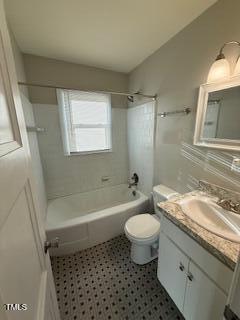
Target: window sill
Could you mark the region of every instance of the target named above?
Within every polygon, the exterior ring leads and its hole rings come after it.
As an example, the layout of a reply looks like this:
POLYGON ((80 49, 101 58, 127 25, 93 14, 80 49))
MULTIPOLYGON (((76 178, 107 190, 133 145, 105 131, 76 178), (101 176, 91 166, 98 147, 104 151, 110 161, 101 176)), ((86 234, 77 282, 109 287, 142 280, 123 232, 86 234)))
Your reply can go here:
POLYGON ((113 152, 112 149, 107 149, 105 150, 100 150, 88 151, 74 152, 70 152, 70 154, 64 154, 67 156, 76 156, 87 155, 96 154, 107 153, 111 153, 113 152))

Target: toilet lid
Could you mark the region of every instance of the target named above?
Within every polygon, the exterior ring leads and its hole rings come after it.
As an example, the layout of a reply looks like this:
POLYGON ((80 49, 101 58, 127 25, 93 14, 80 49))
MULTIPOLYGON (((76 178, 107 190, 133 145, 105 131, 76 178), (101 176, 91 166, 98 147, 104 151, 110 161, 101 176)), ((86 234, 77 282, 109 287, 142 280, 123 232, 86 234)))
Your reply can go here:
POLYGON ((160 231, 160 221, 156 220, 158 219, 149 214, 140 214, 130 218, 126 223, 125 226, 125 230, 132 236, 138 238, 147 238, 151 237, 160 231))

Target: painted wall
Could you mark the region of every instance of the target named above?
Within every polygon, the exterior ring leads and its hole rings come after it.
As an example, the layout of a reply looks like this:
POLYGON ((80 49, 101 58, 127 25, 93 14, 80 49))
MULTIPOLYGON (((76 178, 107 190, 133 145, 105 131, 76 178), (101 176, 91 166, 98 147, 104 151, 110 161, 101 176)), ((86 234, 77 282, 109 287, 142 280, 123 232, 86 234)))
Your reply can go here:
POLYGON ((132 176, 135 171, 139 177, 139 182, 138 187, 144 194, 149 196, 152 191, 153 183, 153 176, 154 154, 154 138, 155 108, 155 102, 148 102, 128 109, 128 128, 127 132, 128 136, 128 143, 129 165, 129 176, 132 176))
MULTIPOLYGON (((231 165, 234 155, 240 156, 233 152, 222 152, 211 149, 198 148, 193 145, 193 137, 199 85, 206 82, 209 69, 223 43, 230 40, 240 40, 240 22, 239 18, 240 6, 240 0, 220 0, 203 14, 131 72, 129 79, 129 90, 134 92, 140 90, 148 94, 158 94, 157 108, 159 112, 177 110, 187 106, 192 107, 192 113, 187 116, 175 116, 163 118, 158 117, 156 135, 155 165, 154 184, 164 183, 180 192, 187 191, 196 188, 198 179, 202 179, 238 190, 240 190, 240 172, 231 172, 231 165)), ((233 62, 239 53, 237 48, 228 48, 225 55, 233 62)))
POLYGON ((123 108, 112 108, 112 141, 113 147, 112 152, 106 153, 101 153, 86 155, 65 156, 64 154, 60 126, 58 107, 57 105, 43 104, 34 104, 34 112, 37 125, 46 129, 46 131, 38 135, 40 150, 44 173, 48 197, 50 199, 57 197, 85 191, 94 190, 98 188, 125 183, 127 182, 128 174, 127 134, 127 109, 123 108), (102 177, 109 177, 108 181, 102 181, 102 177))
MULTIPOLYGON (((31 83, 38 83, 48 85, 61 86, 69 88, 78 88, 84 91, 93 90, 101 90, 126 92, 128 85, 128 77, 126 74, 78 64, 66 62, 58 60, 46 58, 27 54, 23 55, 27 81, 31 83)), ((57 104, 56 95, 56 91, 53 89, 49 89, 37 87, 30 87, 29 89, 30 99, 32 103, 49 104, 57 104)), ((113 95, 112 98, 112 107, 127 107, 126 97, 113 95)))
MULTIPOLYGON (((40 211, 42 215, 44 221, 46 216, 47 201, 43 173, 42 167, 39 150, 37 135, 35 132, 28 132, 29 146, 32 159, 32 166, 33 172, 35 179, 37 193, 39 201, 40 211)), ((27 88, 23 87, 20 87, 21 97, 23 108, 25 118, 26 126, 35 126, 35 121, 33 113, 33 109, 32 105, 29 100, 29 94, 27 88)), ((15 65, 17 76, 18 81, 26 81, 26 78, 23 61, 23 58, 18 46, 12 33, 11 34, 12 47, 14 56, 15 65)))

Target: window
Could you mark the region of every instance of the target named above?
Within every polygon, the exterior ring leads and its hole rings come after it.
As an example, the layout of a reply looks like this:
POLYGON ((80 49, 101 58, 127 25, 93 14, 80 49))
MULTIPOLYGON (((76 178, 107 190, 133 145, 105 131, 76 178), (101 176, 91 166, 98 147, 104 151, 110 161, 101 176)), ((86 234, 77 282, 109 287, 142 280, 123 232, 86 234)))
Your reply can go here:
POLYGON ((111 108, 110 95, 107 94, 66 90, 57 90, 57 93, 60 110, 60 115, 64 148, 65 154, 69 155, 79 153, 91 153, 102 152, 111 150, 111 108))

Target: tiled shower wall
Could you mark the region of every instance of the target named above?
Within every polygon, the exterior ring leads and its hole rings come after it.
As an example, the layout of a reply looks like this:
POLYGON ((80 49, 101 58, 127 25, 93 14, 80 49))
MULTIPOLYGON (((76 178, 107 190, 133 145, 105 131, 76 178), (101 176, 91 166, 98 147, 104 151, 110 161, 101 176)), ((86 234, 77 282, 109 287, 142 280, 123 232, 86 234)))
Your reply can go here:
POLYGON ((50 199, 75 193, 88 191, 107 186, 115 185, 127 182, 128 174, 127 136, 127 108, 112 108, 112 136, 113 148, 112 152, 77 156, 64 156, 59 119, 58 106, 51 104, 34 104, 34 113, 37 126, 45 128, 45 133, 38 133, 38 139, 46 186, 48 198, 50 199), (110 179, 105 182, 102 181, 102 177, 107 177, 110 179))
POLYGON ((139 183, 138 187, 144 194, 148 195, 151 193, 153 184, 154 140, 155 102, 149 102, 138 106, 128 109, 128 142, 129 164, 129 175, 132 175, 135 171, 139 177, 139 183))

